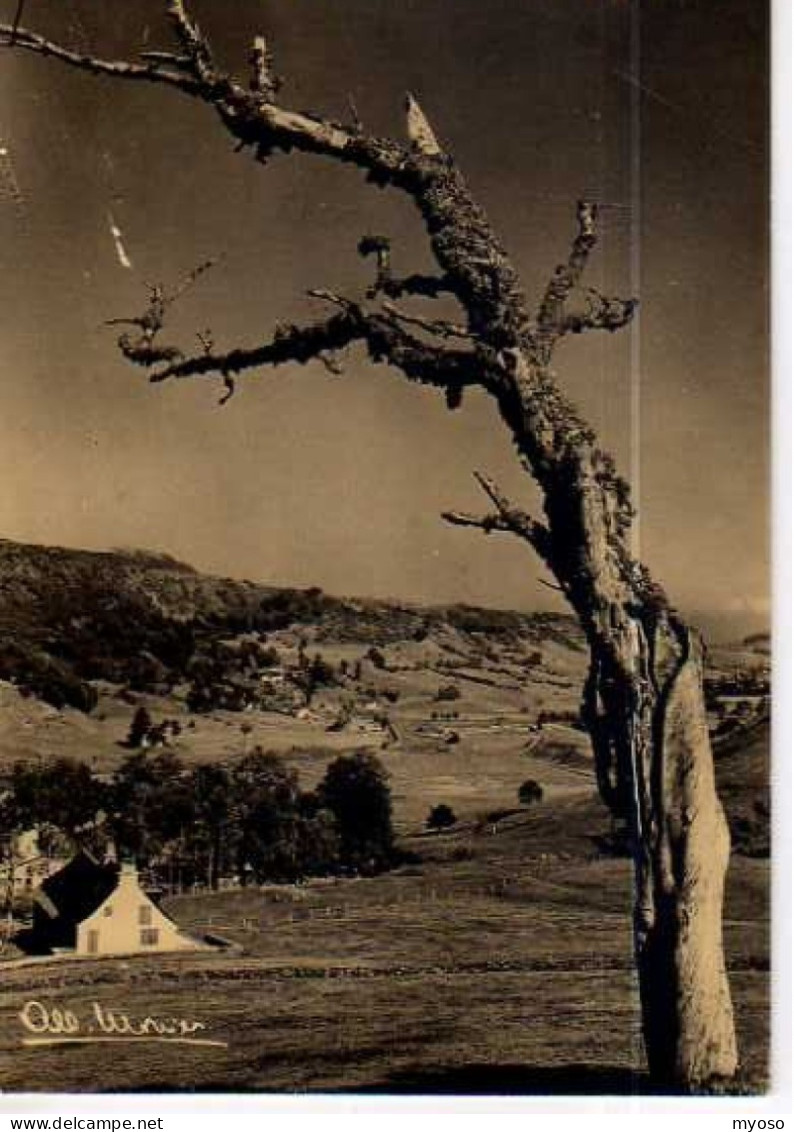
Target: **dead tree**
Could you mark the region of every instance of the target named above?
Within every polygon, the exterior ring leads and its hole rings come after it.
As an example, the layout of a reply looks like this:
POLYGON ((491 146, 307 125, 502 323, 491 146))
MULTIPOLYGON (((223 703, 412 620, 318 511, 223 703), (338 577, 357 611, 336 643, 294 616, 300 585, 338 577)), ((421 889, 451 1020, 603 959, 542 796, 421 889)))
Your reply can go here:
POLYGON ((411 380, 437 387, 454 408, 469 385, 486 390, 495 401, 523 464, 541 488, 545 518, 536 519, 512 504, 492 481, 480 478, 492 508, 485 516, 448 513, 452 523, 510 533, 527 542, 548 567, 583 626, 592 656, 582 704, 594 749, 597 784, 609 811, 626 819, 631 831, 636 879, 634 926, 645 1044, 651 1076, 659 1086, 691 1089, 735 1074, 737 1061, 733 1015, 722 945, 722 901, 730 838, 716 790, 702 686, 702 646, 629 547, 632 512, 628 486, 558 385, 551 366, 556 347, 566 335, 621 328, 630 321, 636 304, 581 289, 581 279, 597 237, 597 207, 579 203, 575 238, 566 262, 556 268, 538 304, 530 304, 515 269, 449 153, 442 146, 415 98, 407 98, 407 143, 365 134, 357 117, 350 126, 291 109, 281 101, 268 42, 255 38, 245 81, 219 70, 208 42, 180 0, 163 0, 178 45, 171 51, 147 52, 133 62, 110 62, 74 53, 22 27, 0 29, 1 40, 100 75, 168 85, 211 106, 237 145, 260 161, 294 150, 318 154, 359 168, 372 183, 406 194, 420 211, 439 274, 395 276, 387 239, 368 237, 358 250, 375 258, 376 278, 364 300, 314 291, 333 308, 326 319, 304 326, 282 326, 267 343, 220 353, 207 340, 196 356, 164 355, 156 345, 164 311, 141 323, 144 350, 125 350, 132 361, 148 367, 151 382, 221 376, 231 397, 237 375, 266 366, 323 360, 334 369, 336 353, 355 342, 363 343, 372 361, 393 366, 411 380), (395 304, 403 296, 436 296, 453 295, 462 308, 461 324, 410 315, 395 304))

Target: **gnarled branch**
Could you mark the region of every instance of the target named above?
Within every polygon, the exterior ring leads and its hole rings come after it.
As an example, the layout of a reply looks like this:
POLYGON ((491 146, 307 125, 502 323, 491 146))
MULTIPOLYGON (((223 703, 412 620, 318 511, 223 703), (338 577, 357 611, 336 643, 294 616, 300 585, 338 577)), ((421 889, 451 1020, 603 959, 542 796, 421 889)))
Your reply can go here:
POLYGON ((215 86, 219 78, 208 42, 201 33, 197 24, 188 16, 183 0, 166 0, 166 10, 174 28, 176 35, 192 64, 192 68, 198 80, 207 87, 215 86))
POLYGON ((466 386, 488 384, 488 367, 477 351, 435 346, 411 334, 390 311, 366 311, 353 301, 329 291, 318 290, 309 293, 338 307, 338 312, 326 320, 303 326, 287 325, 278 328, 270 341, 248 349, 237 348, 222 354, 216 351, 211 340, 201 336, 202 353, 187 358, 177 347, 160 345, 156 340, 163 328, 168 307, 198 275, 198 268, 174 292, 167 294, 162 287, 151 287, 149 305, 141 317, 110 320, 110 324, 136 326, 140 332, 136 337, 126 333, 119 338, 119 346, 128 359, 149 369, 151 382, 158 383, 171 379, 221 377, 227 390, 224 403, 234 391, 234 377, 244 371, 290 363, 304 364, 317 359, 335 374, 341 372, 334 355, 355 342, 364 343, 372 360, 397 367, 411 380, 441 388, 451 400, 466 386))
POLYGON ((437 156, 443 152, 432 128, 417 99, 410 91, 406 93, 406 124, 408 136, 414 149, 418 152, 428 156, 437 156))
POLYGON ((440 276, 416 273, 400 279, 393 275, 391 261, 391 242, 386 236, 363 236, 357 248, 362 257, 373 255, 376 259, 376 278, 374 284, 368 289, 367 298, 375 298, 381 294, 393 299, 408 295, 426 297, 436 297, 441 294, 451 292, 452 288, 450 281, 440 276))
POLYGON ((591 202, 579 201, 577 208, 577 219, 578 229, 567 262, 557 267, 546 289, 539 308, 537 318, 538 327, 541 331, 555 329, 560 323, 563 307, 571 292, 577 285, 585 268, 590 254, 597 241, 597 206, 591 202))
POLYGON ((638 300, 632 299, 625 300, 615 297, 605 296, 589 287, 586 292, 586 302, 582 310, 567 311, 562 320, 560 330, 561 335, 572 333, 578 334, 591 329, 601 329, 613 332, 623 328, 631 321, 638 306, 638 300))
POLYGON ((167 69, 165 59, 149 58, 143 63, 104 60, 73 51, 53 42, 38 34, 15 25, 1 24, 0 29, 0 41, 11 47, 20 47, 41 55, 53 57, 67 64, 94 74, 150 82, 166 83, 192 95, 199 96, 203 93, 201 84, 191 76, 181 72, 167 69))
POLYGON ((139 63, 107 60, 73 51, 17 24, 0 24, 0 43, 21 47, 44 56, 52 56, 70 65, 94 74, 140 81, 166 83, 215 106, 229 130, 242 144, 255 146, 261 157, 276 149, 287 151, 293 148, 334 157, 355 164, 364 169, 378 182, 406 188, 414 185, 416 178, 416 161, 427 154, 390 140, 367 136, 322 117, 294 111, 275 104, 277 85, 270 69, 270 56, 266 53, 267 76, 261 68, 258 73, 267 89, 248 89, 217 70, 207 41, 194 21, 189 17, 183 0, 166 0, 166 10, 182 50, 181 55, 171 58, 165 53, 150 53, 139 63))
POLYGON ((514 534, 530 544, 547 565, 551 566, 552 558, 551 536, 547 526, 533 519, 529 514, 512 503, 493 479, 479 472, 475 472, 474 476, 481 488, 495 506, 495 511, 481 516, 476 516, 467 512, 453 511, 442 513, 442 518, 453 525, 481 529, 487 534, 495 531, 514 534))
POLYGON ((252 348, 237 348, 220 354, 212 348, 192 357, 182 357, 166 367, 153 371, 149 380, 156 384, 165 380, 204 377, 229 377, 247 370, 290 363, 305 364, 326 354, 343 348, 364 337, 364 327, 353 311, 343 311, 326 320, 301 327, 289 324, 278 327, 271 340, 252 348))
POLYGON ((261 35, 254 38, 250 59, 252 72, 251 83, 251 89, 266 101, 273 101, 280 87, 280 82, 273 69, 273 59, 267 45, 266 39, 261 35))
POLYGON ((471 340, 473 336, 465 327, 442 319, 430 319, 404 311, 397 307, 391 302, 384 301, 381 308, 398 321, 407 325, 416 327, 436 336, 444 338, 458 338, 471 340))
POLYGON ((556 342, 567 333, 581 333, 589 329, 619 330, 630 322, 638 304, 634 299, 625 300, 605 297, 592 288, 587 289, 584 308, 568 311, 567 305, 573 291, 578 287, 592 250, 597 240, 597 205, 582 201, 577 206, 577 231, 567 263, 557 266, 547 287, 537 313, 536 326, 531 335, 534 350, 541 364, 548 364, 556 342))
MULTIPOLYGON (((106 326, 124 325, 138 328, 139 333, 134 336, 128 332, 121 334, 117 341, 120 350, 127 359, 135 364, 148 367, 165 363, 173 365, 185 356, 178 347, 164 346, 155 340, 163 329, 168 309, 208 270, 218 261, 210 258, 194 267, 170 293, 161 284, 149 285, 149 303, 142 315, 130 318, 115 318, 107 321, 106 326)), ((205 354, 209 352, 205 345, 205 354)))
POLYGON ((491 513, 481 516, 477 516, 469 512, 455 511, 442 512, 442 519, 453 525, 481 529, 484 533, 489 534, 494 531, 509 532, 513 529, 502 516, 497 513, 491 513))
POLYGON ((163 64, 168 64, 179 69, 190 69, 192 65, 192 59, 185 55, 179 55, 174 52, 163 51, 159 50, 146 50, 138 53, 138 57, 143 60, 163 64))

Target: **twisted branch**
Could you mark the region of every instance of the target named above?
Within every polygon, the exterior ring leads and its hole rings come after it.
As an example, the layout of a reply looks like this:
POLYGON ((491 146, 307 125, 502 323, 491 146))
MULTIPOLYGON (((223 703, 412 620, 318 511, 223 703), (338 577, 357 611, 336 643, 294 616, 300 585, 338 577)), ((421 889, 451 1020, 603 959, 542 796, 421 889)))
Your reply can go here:
POLYGON ((536 318, 536 327, 530 335, 535 354, 541 364, 547 364, 558 340, 567 333, 579 333, 593 329, 603 329, 612 332, 622 328, 630 322, 638 305, 635 299, 625 300, 605 297, 592 288, 587 289, 585 306, 579 310, 567 311, 567 305, 573 291, 578 287, 592 250, 597 242, 597 205, 580 200, 577 207, 577 232, 567 261, 556 268, 541 301, 536 318))
POLYGON ((481 529, 487 534, 494 532, 512 533, 530 544, 547 565, 552 566, 552 548, 550 532, 545 525, 535 520, 526 512, 512 504, 493 479, 479 472, 473 472, 475 478, 482 489, 495 506, 495 511, 478 517, 467 512, 453 511, 442 513, 442 518, 453 525, 481 529))
POLYGON ((408 295, 427 297, 435 297, 443 293, 452 292, 451 282, 443 277, 418 273, 402 278, 397 278, 392 274, 391 255, 391 242, 386 236, 364 236, 358 244, 359 254, 363 257, 374 256, 376 260, 376 280, 367 292, 367 298, 374 298, 382 294, 394 299, 408 295))
POLYGON ((173 25, 177 37, 191 63, 193 72, 200 83, 207 87, 212 87, 217 83, 219 78, 208 42, 201 33, 199 27, 188 15, 182 0, 166 0, 166 12, 173 25))
POLYGON ((210 263, 198 267, 170 294, 161 286, 151 287, 149 305, 141 316, 109 320, 109 325, 127 325, 139 328, 139 335, 122 334, 118 341, 120 349, 129 360, 150 370, 150 382, 160 383, 170 379, 210 377, 223 379, 226 391, 222 404, 233 394, 235 377, 245 371, 291 363, 304 364, 317 359, 334 374, 342 372, 335 354, 356 342, 364 343, 372 360, 397 367, 411 380, 444 390, 449 400, 465 387, 489 382, 487 366, 477 351, 434 346, 408 332, 398 316, 387 310, 367 311, 358 304, 331 291, 314 290, 310 294, 339 308, 336 314, 325 320, 302 326, 289 324, 278 327, 269 341, 248 349, 239 348, 223 353, 215 351, 212 340, 205 335, 198 336, 203 352, 187 358, 178 347, 160 345, 157 339, 164 327, 168 308, 210 263))
POLYGON ((13 24, 1 24, 0 29, 0 42, 10 47, 20 47, 41 55, 53 57, 69 65, 94 74, 150 82, 166 83, 194 96, 200 96, 204 93, 201 84, 194 78, 184 73, 167 69, 165 59, 151 58, 141 63, 103 60, 75 52, 53 42, 38 34, 13 24))
POLYGON ((390 140, 364 136, 357 127, 349 128, 325 118, 284 108, 274 102, 278 87, 268 49, 257 41, 253 90, 217 71, 208 42, 187 12, 183 0, 165 0, 166 10, 182 52, 146 52, 139 63, 107 60, 75 52, 15 23, 0 25, 0 44, 18 46, 44 56, 52 56, 69 65, 97 75, 169 84, 216 107, 229 132, 244 146, 253 145, 261 157, 275 150, 297 149, 341 159, 364 168, 374 180, 410 190, 416 185, 417 164, 426 153, 390 140))

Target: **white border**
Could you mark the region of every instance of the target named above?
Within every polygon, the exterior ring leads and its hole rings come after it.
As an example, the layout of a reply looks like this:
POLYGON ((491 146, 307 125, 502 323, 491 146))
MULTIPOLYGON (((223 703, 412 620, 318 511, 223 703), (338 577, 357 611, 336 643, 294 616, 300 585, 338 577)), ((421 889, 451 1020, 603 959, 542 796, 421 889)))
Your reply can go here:
POLYGON ((792 921, 792 846, 791 823, 794 818, 794 801, 791 751, 794 740, 794 628, 792 588, 794 584, 792 567, 794 500, 792 441, 794 437, 794 398, 792 394, 792 332, 794 289, 792 226, 794 171, 792 153, 794 86, 794 17, 791 0, 773 0, 771 31, 772 106, 771 131, 772 171, 771 218, 772 349, 773 611, 772 639, 774 656, 772 777, 773 857, 772 911, 773 915, 772 1042, 771 1066, 774 1096, 786 1096, 792 1111, 792 1015, 793 1011, 791 927, 792 921))
POLYGON ((248 1095, 151 1095, 100 1096, 45 1094, 0 1095, 0 1129, 10 1129, 10 1116, 163 1116, 163 1132, 215 1132, 220 1115, 232 1120, 234 1127, 261 1128, 266 1115, 268 1130, 294 1129, 296 1123, 313 1127, 322 1119, 324 1130, 348 1132, 366 1120, 366 1132, 372 1132, 372 1116, 378 1116, 378 1132, 390 1132, 407 1119, 435 1130, 453 1113, 457 1128, 461 1119, 498 1115, 512 1124, 524 1114, 542 1115, 556 1127, 571 1128, 579 1123, 574 1117, 587 1115, 588 1132, 610 1132, 641 1116, 653 1127, 669 1129, 671 1116, 685 1128, 732 1130, 732 1117, 764 1119, 794 1116, 792 1084, 792 1016, 794 1009, 792 970, 792 822, 794 818, 794 651, 794 616, 792 555, 794 551, 794 397, 792 391, 794 296, 792 221, 794 174, 791 143, 794 136, 794 0, 771 0, 772 177, 771 219, 772 349, 773 631, 774 667, 773 724, 773 860, 772 1091, 764 1096, 715 1098, 593 1097, 384 1097, 268 1094, 248 1095))

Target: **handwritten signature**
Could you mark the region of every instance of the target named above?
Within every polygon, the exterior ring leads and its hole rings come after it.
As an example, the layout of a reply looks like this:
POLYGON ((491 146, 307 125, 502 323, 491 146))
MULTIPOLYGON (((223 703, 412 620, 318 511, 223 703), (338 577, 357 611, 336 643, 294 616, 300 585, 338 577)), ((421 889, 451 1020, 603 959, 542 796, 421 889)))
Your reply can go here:
POLYGON ((110 1009, 96 1001, 91 1003, 88 1016, 79 1016, 75 1011, 56 1004, 45 1004, 37 1000, 29 1000, 18 1015, 26 1034, 21 1040, 23 1045, 32 1046, 79 1043, 154 1041, 226 1048, 228 1042, 195 1036, 207 1028, 204 1022, 193 1019, 169 1016, 136 1016, 120 1009, 110 1009))

